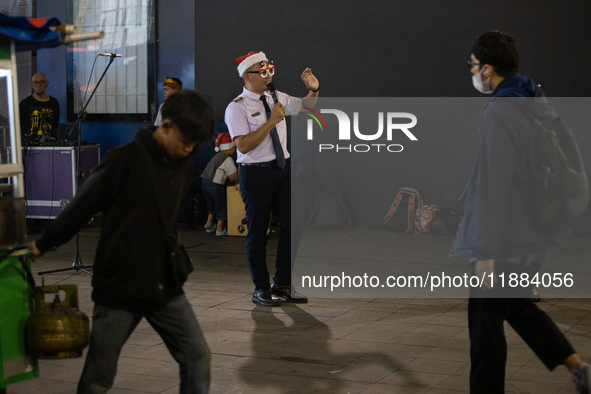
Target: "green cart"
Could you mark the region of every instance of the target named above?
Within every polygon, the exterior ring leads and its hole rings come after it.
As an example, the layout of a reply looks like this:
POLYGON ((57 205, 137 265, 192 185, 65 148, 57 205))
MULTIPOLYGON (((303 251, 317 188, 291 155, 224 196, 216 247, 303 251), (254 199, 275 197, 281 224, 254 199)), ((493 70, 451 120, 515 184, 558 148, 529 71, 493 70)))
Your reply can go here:
POLYGON ((25 325, 29 316, 33 311, 33 291, 26 279, 26 272, 22 264, 30 265, 30 261, 25 253, 19 256, 9 256, 10 250, 0 250, 0 393, 4 392, 7 385, 40 376, 37 359, 27 347, 25 339, 25 325))

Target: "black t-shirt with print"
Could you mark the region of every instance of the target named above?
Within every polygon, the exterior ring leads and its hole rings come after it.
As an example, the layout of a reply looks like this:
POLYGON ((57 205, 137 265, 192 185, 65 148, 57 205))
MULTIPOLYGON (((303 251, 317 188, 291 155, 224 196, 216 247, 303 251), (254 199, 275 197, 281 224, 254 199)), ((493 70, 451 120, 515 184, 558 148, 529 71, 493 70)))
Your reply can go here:
POLYGON ((45 102, 36 100, 32 95, 21 101, 19 106, 21 125, 21 132, 22 136, 31 139, 40 140, 43 135, 57 138, 59 124, 60 110, 59 102, 55 98, 51 97, 45 102))

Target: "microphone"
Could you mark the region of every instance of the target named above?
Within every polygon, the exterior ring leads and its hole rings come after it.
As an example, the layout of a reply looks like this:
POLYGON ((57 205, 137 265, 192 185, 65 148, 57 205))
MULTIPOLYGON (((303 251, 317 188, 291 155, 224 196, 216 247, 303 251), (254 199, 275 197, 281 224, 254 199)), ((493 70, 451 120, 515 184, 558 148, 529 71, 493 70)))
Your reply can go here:
POLYGON ((121 54, 111 53, 100 53, 99 56, 114 57, 122 57, 122 55, 121 54))
POLYGON ((278 102, 276 87, 274 83, 272 82, 270 83, 269 83, 267 87, 271 94, 275 104, 279 103, 278 102))
POLYGON ((274 102, 274 104, 277 104, 279 102, 277 96, 277 92, 275 84, 272 82, 268 84, 267 87, 271 94, 274 102))

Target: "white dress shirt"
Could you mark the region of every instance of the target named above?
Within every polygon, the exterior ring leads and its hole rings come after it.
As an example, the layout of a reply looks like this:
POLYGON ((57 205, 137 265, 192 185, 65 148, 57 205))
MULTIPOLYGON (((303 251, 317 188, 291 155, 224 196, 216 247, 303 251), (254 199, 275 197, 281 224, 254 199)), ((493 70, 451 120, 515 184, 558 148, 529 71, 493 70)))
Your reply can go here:
MULTIPOLYGON (((230 103, 227 108, 225 114, 225 122, 227 125, 232 139, 238 136, 244 136, 259 129, 267 120, 266 113, 263 102, 260 99, 261 96, 248 90, 244 86, 243 93, 230 103)), ((256 163, 269 162, 276 159, 273 147, 271 136, 267 135, 265 139, 256 148, 245 154, 237 150, 237 163, 256 163)), ((279 102, 286 108, 286 116, 294 116, 299 113, 302 105, 302 100, 277 91, 277 95, 279 102)), ((275 126, 286 159, 290 157, 287 148, 287 130, 285 118, 275 126)), ((275 104, 269 91, 265 91, 264 95, 271 110, 275 104)))
POLYGON ((157 126, 161 126, 163 121, 162 116, 161 109, 162 111, 163 102, 159 107, 158 114, 157 112, 157 117, 156 117, 154 125, 157 126))

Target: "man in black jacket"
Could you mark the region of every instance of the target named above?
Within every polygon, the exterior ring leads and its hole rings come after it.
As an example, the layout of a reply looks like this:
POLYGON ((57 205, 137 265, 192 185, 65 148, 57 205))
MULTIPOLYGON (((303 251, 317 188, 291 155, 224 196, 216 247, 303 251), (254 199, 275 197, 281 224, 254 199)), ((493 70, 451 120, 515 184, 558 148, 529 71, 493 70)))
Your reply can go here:
POLYGON ((531 121, 524 111, 532 111, 541 119, 553 111, 540 88, 528 77, 518 74, 518 55, 514 38, 499 32, 489 32, 481 35, 472 46, 470 65, 474 87, 480 92, 492 95, 481 114, 480 142, 477 160, 470 180, 462 198, 465 203, 465 213, 452 250, 452 256, 470 256, 472 274, 484 279, 482 288, 471 288, 468 309, 471 366, 470 377, 470 392, 476 394, 504 394, 507 350, 503 324, 507 321, 550 370, 562 364, 572 371, 578 393, 589 393, 590 366, 582 362, 568 341, 549 316, 532 302, 531 286, 510 288, 508 282, 509 274, 523 274, 533 278, 538 269, 549 257, 549 248, 557 242, 557 235, 543 235, 538 233, 528 218, 524 201, 519 192, 519 187, 522 177, 532 177, 523 158, 523 150, 528 142, 528 132, 531 121), (505 280, 503 289, 500 274, 505 280), (525 103, 529 104, 527 108, 521 108, 525 103))
POLYGON ((181 392, 208 393, 210 381, 210 352, 193 311, 182 290, 183 283, 175 281, 170 268, 171 262, 166 246, 165 229, 175 228, 181 204, 191 182, 192 160, 197 144, 210 138, 214 127, 212 110, 202 97, 194 91, 182 91, 167 99, 162 107, 163 123, 158 127, 145 127, 139 130, 134 141, 109 151, 99 166, 79 190, 71 202, 46 230, 41 238, 29 245, 36 257, 68 241, 95 213, 102 212, 103 224, 94 262, 93 289, 92 298, 95 303, 91 340, 84 370, 78 386, 78 393, 104 393, 113 385, 120 350, 143 316, 160 335, 180 367, 181 392), (159 204, 154 190, 161 190, 159 204), (159 214, 160 206, 168 211, 159 214))

